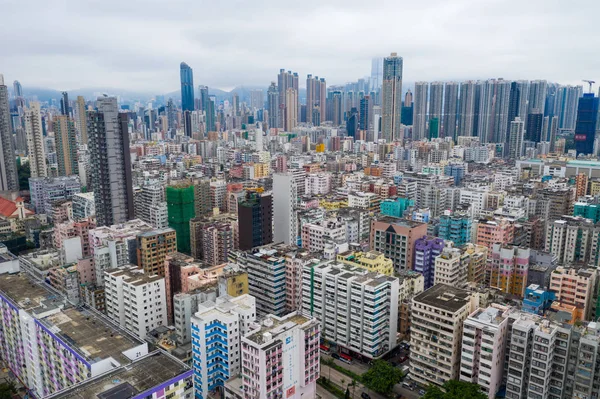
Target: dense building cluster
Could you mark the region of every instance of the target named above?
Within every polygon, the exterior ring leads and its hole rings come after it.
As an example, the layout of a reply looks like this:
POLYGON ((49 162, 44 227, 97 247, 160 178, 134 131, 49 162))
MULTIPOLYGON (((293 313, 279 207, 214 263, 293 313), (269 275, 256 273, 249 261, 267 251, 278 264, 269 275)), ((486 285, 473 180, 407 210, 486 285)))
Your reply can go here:
POLYGON ((549 82, 495 79, 458 82, 419 82, 403 88, 403 58, 394 53, 373 62, 372 76, 342 85, 328 85, 325 78, 307 74, 305 88, 298 73, 282 69, 268 88, 239 89, 229 93, 194 86, 193 69, 185 63, 180 64, 181 99, 157 96, 146 101, 108 96, 70 99, 67 93, 48 101, 25 96, 17 80, 11 91, 0 74, 0 358, 34 398, 208 398, 217 395, 228 399, 315 398, 323 353, 366 365, 411 347, 405 368, 408 380, 423 387, 459 380, 477 384, 490 399, 499 394, 511 399, 588 399, 600 395, 600 182, 598 97, 582 88, 549 82))

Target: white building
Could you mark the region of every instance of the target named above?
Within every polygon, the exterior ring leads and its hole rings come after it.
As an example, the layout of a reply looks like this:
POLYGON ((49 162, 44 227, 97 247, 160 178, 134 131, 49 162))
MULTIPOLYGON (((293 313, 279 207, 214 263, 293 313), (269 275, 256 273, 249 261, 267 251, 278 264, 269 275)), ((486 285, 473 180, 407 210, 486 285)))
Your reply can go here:
POLYGON ((218 292, 217 287, 213 285, 199 290, 185 293, 178 293, 173 296, 173 316, 177 343, 181 345, 187 344, 191 342, 191 318, 198 310, 199 304, 210 301, 215 301, 218 296, 218 292))
POLYGON ((242 370, 243 390, 246 398, 274 399, 279 398, 293 399, 314 398, 316 394, 316 381, 320 375, 320 325, 315 319, 305 317, 297 313, 291 313, 283 317, 270 316, 265 319, 261 325, 255 325, 242 339, 242 370))
POLYGON ((467 288, 468 280, 468 270, 469 258, 468 254, 463 255, 463 251, 457 248, 445 247, 440 254, 435 258, 434 279, 434 284, 444 284, 463 289, 467 288))
POLYGON ((88 193, 78 193, 73 195, 72 199, 73 219, 78 220, 86 218, 95 216, 95 204, 94 195, 93 191, 88 193))
POLYGON ((46 177, 47 175, 46 157, 45 150, 41 115, 39 102, 31 102, 30 107, 24 110, 24 117, 26 136, 28 155, 31 173, 31 177, 46 177))
POLYGON ((327 173, 314 173, 306 175, 305 186, 305 195, 321 195, 328 194, 331 190, 331 174, 327 173))
POLYGON ((425 386, 432 384, 440 386, 450 380, 456 380, 459 376, 461 355, 460 351, 463 332, 463 322, 473 311, 476 305, 474 297, 467 291, 443 284, 437 284, 413 298, 410 318, 411 328, 410 377, 415 381, 425 386))
POLYGON ((141 269, 131 268, 115 269, 105 271, 105 306, 107 316, 124 328, 143 340, 147 333, 159 326, 167 325, 166 295, 164 278, 156 275, 149 276, 142 273, 141 269))
POLYGON ((346 225, 338 220, 333 218, 319 221, 312 223, 304 223, 302 226, 301 236, 302 242, 302 247, 307 249, 312 252, 323 251, 325 243, 325 238, 328 237, 335 241, 341 240, 346 241, 347 239, 347 232, 346 225))
POLYGON ((242 353, 240 338, 250 330, 250 326, 254 323, 256 315, 255 298, 247 294, 234 298, 227 296, 218 297, 215 302, 208 302, 198 305, 198 310, 191 320, 192 350, 195 394, 195 398, 207 398, 209 392, 215 391, 218 387, 222 387, 227 379, 240 373, 240 362, 242 353))
POLYGON ((398 299, 400 286, 398 278, 385 276, 374 272, 369 272, 363 268, 330 262, 322 264, 305 266, 303 270, 303 314, 319 320, 323 337, 350 351, 372 359, 380 357, 396 346, 398 311, 398 299))
POLYGON ((293 173, 275 173, 273 176, 273 241, 277 243, 282 242, 288 245, 295 244, 298 236, 297 225, 296 207, 298 198, 296 182, 293 173))
POLYGON ((508 314, 511 308, 493 303, 491 306, 485 309, 478 309, 467 318, 464 323, 462 339, 461 359, 460 380, 478 384, 490 399, 494 399, 501 386, 504 368, 506 341, 509 328, 509 321, 508 314))

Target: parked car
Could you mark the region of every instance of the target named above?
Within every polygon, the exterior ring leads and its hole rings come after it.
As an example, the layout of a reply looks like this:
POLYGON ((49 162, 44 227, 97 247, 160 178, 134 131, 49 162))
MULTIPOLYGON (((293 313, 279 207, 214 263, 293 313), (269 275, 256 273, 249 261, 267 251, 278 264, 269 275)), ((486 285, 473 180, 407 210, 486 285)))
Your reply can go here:
POLYGON ((403 382, 402 385, 403 388, 411 390, 411 391, 414 390, 413 386, 407 382, 403 382))
POLYGON ((361 397, 363 399, 371 399, 370 395, 365 392, 362 392, 361 397))
POLYGON ((332 358, 340 360, 338 359, 340 359, 340 355, 336 353, 332 353, 331 356, 332 358))
POLYGON ((423 394, 424 396, 426 392, 424 391, 426 390, 421 389, 418 391, 419 395, 423 396, 423 394))

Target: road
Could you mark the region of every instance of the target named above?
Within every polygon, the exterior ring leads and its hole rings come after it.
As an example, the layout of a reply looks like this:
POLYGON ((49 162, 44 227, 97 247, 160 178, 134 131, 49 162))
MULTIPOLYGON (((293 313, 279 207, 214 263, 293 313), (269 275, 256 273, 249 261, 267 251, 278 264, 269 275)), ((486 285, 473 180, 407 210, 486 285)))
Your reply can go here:
MULTIPOLYGON (((321 376, 331 380, 331 382, 339 387, 344 391, 348 385, 352 380, 350 377, 324 364, 321 364, 321 376)), ((351 399, 360 399, 361 392, 365 392, 370 395, 372 399, 386 399, 384 396, 380 395, 365 387, 361 384, 357 382, 357 384, 354 390, 350 387, 351 399), (352 394, 353 390, 354 392, 354 397, 352 394)), ((349 365, 345 364, 342 366, 345 367, 349 365)))

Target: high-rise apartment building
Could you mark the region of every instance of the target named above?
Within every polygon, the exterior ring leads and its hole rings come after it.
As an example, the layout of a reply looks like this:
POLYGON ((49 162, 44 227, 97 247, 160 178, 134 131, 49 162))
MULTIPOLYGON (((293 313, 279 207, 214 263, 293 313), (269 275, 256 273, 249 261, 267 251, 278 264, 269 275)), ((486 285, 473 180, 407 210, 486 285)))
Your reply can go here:
POLYGON ((413 114, 413 140, 420 140, 429 136, 426 133, 428 118, 427 120, 428 98, 428 82, 416 82, 415 85, 413 114))
POLYGON ((47 177, 46 155, 45 152, 43 132, 40 104, 37 102, 31 102, 29 108, 24 110, 24 116, 27 145, 31 173, 31 177, 47 177))
POLYGON ((493 304, 485 309, 480 308, 468 316, 463 325, 460 371, 459 380, 478 384, 489 399, 494 399, 502 386, 505 361, 506 342, 509 332, 509 307, 493 304))
POLYGON ((241 339, 241 378, 236 378, 237 384, 228 381, 225 394, 226 398, 233 398, 226 392, 233 386, 242 384, 240 392, 244 392, 245 397, 260 398, 283 398, 292 399, 311 398, 316 396, 316 382, 320 375, 320 351, 319 347, 320 339, 320 329, 316 320, 304 317, 299 314, 292 313, 282 317, 271 316, 267 318, 258 326, 252 326, 251 330, 241 339))
POLYGON ((8 93, 8 89, 4 82, 4 76, 0 74, 0 160, 0 191, 15 191, 19 189, 15 152, 15 147, 13 139, 11 118, 9 104, 8 93))
POLYGON ((298 200, 296 181, 292 172, 286 173, 277 173, 273 174, 273 238, 274 242, 283 242, 288 245, 296 244, 298 235, 296 208, 298 200))
POLYGON ((529 260, 531 253, 530 248, 523 248, 510 245, 503 245, 499 243, 494 243, 492 247, 488 261, 489 286, 500 289, 503 292, 520 297, 524 296, 526 286, 529 267, 529 260))
POLYGON ((214 301, 208 301, 198 305, 198 309, 191 319, 192 352, 194 373, 195 398, 208 398, 208 394, 218 388, 222 389, 228 379, 240 374, 241 370, 242 357, 241 338, 249 332, 256 318, 255 298, 246 294, 238 297, 220 296, 214 301))
POLYGON ((169 228, 147 231, 137 235, 137 253, 138 265, 146 274, 153 275, 165 276, 165 261, 167 256, 173 253, 177 250, 176 234, 175 230, 169 228))
POLYGON ((403 59, 395 53, 391 53, 389 57, 384 58, 383 67, 383 77, 381 93, 382 115, 382 133, 381 137, 389 143, 394 141, 403 139, 403 134, 400 127, 401 123, 402 98, 402 79, 403 59))
POLYGON ((518 159, 522 156, 523 152, 524 130, 525 126, 523 122, 520 117, 515 117, 515 119, 510 122, 510 132, 509 136, 508 157, 514 159, 518 159))
POLYGON ((440 386, 450 380, 455 380, 459 378, 461 357, 461 345, 463 337, 463 323, 474 310, 476 302, 472 294, 467 291, 443 284, 438 284, 416 296, 412 300, 411 314, 410 369, 411 378, 418 383, 426 386, 431 384, 440 386))
POLYGON ((591 320, 596 318, 591 309, 595 306, 594 300, 597 275, 596 270, 592 268, 582 268, 558 266, 550 275, 550 291, 555 293, 557 301, 564 305, 571 305, 577 308, 576 320, 591 320))
POLYGON ((467 288, 468 280, 468 273, 470 256, 468 252, 457 248, 446 246, 442 250, 435 258, 435 264, 433 276, 434 278, 434 284, 444 284, 463 289, 467 288))
POLYGON ((371 222, 370 242, 370 249, 383 253, 385 257, 392 259, 396 270, 407 270, 412 268, 414 263, 413 258, 416 240, 427 235, 427 224, 413 221, 385 216, 371 222))
MULTIPOLYGON (((427 120, 431 125, 433 119, 437 120, 439 126, 443 125, 442 124, 443 111, 444 89, 444 82, 433 82, 430 84, 429 103, 429 108, 427 120)), ((437 132, 439 137, 441 137, 440 132, 437 132)))
POLYGON ((391 277, 369 271, 364 268, 333 262, 319 264, 305 265, 303 270, 302 287, 303 315, 318 319, 323 338, 334 343, 338 346, 371 359, 379 358, 396 346, 398 311, 399 280, 395 277, 391 277))
POLYGON ((169 227, 175 230, 177 237, 177 251, 185 253, 190 253, 190 220, 195 217, 194 190, 194 186, 190 183, 186 182, 166 187, 166 199, 168 210, 169 227))
POLYGON ((88 138, 86 105, 85 100, 83 96, 78 96, 76 102, 75 112, 77 132, 79 133, 80 141, 81 144, 86 145, 88 144, 88 138))
POLYGON ((59 176, 79 175, 79 168, 77 152, 77 145, 75 123, 73 119, 67 116, 62 115, 57 117, 55 124, 55 141, 58 164, 58 172, 59 176))
POLYGON ((43 213, 47 215, 52 215, 52 206, 55 201, 66 200, 71 200, 75 194, 81 193, 81 184, 78 176, 62 176, 60 177, 51 178, 37 177, 38 178, 30 177, 29 182, 31 203, 37 213, 43 213))
POLYGON ((575 141, 577 154, 592 154, 594 150, 594 142, 599 129, 599 120, 598 116, 600 104, 599 98, 592 93, 585 93, 579 100, 577 111, 577 117, 575 127, 575 141))
POLYGON ((298 124, 298 102, 297 104, 298 97, 298 93, 296 89, 290 87, 286 90, 286 94, 285 96, 286 100, 285 113, 285 122, 284 127, 285 131, 291 132, 298 124))
POLYGON ((327 95, 326 86, 326 82, 324 78, 320 78, 317 76, 313 77, 310 73, 307 77, 306 85, 307 89, 306 94, 306 108, 307 122, 311 122, 314 126, 320 126, 316 119, 313 116, 313 111, 317 110, 319 117, 319 121, 326 121, 326 99, 327 95))
POLYGON ((563 216, 561 219, 547 222, 545 250, 557 256, 560 263, 567 265, 575 263, 585 264, 591 260, 597 261, 598 249, 598 229, 591 220, 580 217, 575 217, 563 216))
POLYGON ((457 136, 474 136, 475 105, 476 101, 475 89, 476 83, 473 81, 466 81, 461 83, 460 90, 460 103, 458 123, 458 129, 457 136))
POLYGON ((446 82, 444 92, 444 105, 442 127, 442 137, 451 137, 455 142, 457 137, 457 126, 458 106, 459 102, 458 98, 459 90, 459 84, 456 82, 446 82))
POLYGON ((141 339, 145 338, 148 332, 158 327, 167 325, 167 317, 165 283, 165 278, 156 275, 141 273, 139 269, 130 266, 130 268, 112 269, 104 271, 105 293, 105 304, 107 316, 120 326, 141 339))
POLYGON ((242 270, 248 274, 249 294, 257 299, 256 308, 258 313, 263 316, 268 314, 279 315, 284 315, 286 311, 286 263, 285 254, 278 249, 271 246, 265 246, 246 252, 240 252, 235 254, 236 260, 242 270))
POLYGON ((278 123, 279 117, 279 95, 278 88, 275 82, 271 82, 271 84, 268 89, 267 94, 268 124, 269 128, 275 128, 279 127, 278 123))
POLYGON ((291 129, 286 124, 286 120, 298 120, 299 106, 298 95, 299 91, 298 78, 298 73, 289 71, 286 72, 283 68, 279 70, 277 86, 279 99, 278 103, 279 113, 279 120, 277 126, 270 126, 273 127, 278 127, 286 130, 291 129), (288 109, 295 105, 296 110, 295 112, 290 109, 288 109), (294 104, 288 104, 288 100, 294 103, 294 104), (294 90, 288 93, 288 89, 292 89, 294 90), (290 117, 288 119, 288 112, 290 117))
POLYGON ((97 221, 99 226, 106 226, 124 222, 134 217, 134 209, 127 115, 119 112, 116 97, 99 97, 97 101, 97 111, 88 111, 88 128, 90 156, 92 187, 94 194, 97 221))
POLYGON ((476 243, 486 247, 491 251, 494 244, 499 243, 504 245, 512 243, 514 238, 514 223, 504 218, 496 218, 498 219, 490 220, 484 219, 479 221, 476 226, 476 243))
POLYGON ((184 61, 180 65, 180 78, 181 84, 182 106, 182 111, 190 111, 190 112, 194 110, 194 93, 193 76, 193 72, 192 68, 188 66, 184 61))
POLYGON ((271 193, 248 192, 245 198, 239 202, 238 207, 239 235, 239 250, 247 250, 273 242, 273 232, 272 228, 273 220, 273 209, 271 193))
POLYGON ((431 287, 435 284, 436 259, 442 252, 445 245, 443 239, 435 237, 425 236, 416 239, 414 247, 414 256, 413 260, 414 264, 409 268, 424 275, 424 288, 427 289, 431 287))
POLYGON ((529 93, 527 107, 527 115, 534 113, 536 109, 539 113, 544 114, 548 89, 548 85, 547 81, 543 80, 534 80, 529 83, 529 93))

